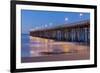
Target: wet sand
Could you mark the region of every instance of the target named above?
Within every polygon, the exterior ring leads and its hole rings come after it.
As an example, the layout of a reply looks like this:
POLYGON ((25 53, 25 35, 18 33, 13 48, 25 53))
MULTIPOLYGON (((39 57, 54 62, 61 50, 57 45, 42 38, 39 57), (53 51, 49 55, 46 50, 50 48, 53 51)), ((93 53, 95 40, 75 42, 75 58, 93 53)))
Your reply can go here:
POLYGON ((30 57, 24 57, 20 58, 23 59, 20 61, 25 62, 40 62, 55 61, 62 61, 67 60, 65 61, 72 60, 85 60, 90 58, 90 49, 89 45, 77 43, 75 42, 71 42, 57 41, 52 40, 48 39, 34 37, 30 37, 30 48, 31 46, 30 51, 30 57), (34 43, 35 41, 35 45, 34 43))
POLYGON ((54 61, 64 61, 67 60, 65 61, 74 60, 85 60, 90 58, 89 52, 88 54, 86 54, 82 55, 74 53, 72 54, 66 54, 52 55, 45 56, 31 57, 24 57, 22 58, 22 62, 41 62, 54 61))

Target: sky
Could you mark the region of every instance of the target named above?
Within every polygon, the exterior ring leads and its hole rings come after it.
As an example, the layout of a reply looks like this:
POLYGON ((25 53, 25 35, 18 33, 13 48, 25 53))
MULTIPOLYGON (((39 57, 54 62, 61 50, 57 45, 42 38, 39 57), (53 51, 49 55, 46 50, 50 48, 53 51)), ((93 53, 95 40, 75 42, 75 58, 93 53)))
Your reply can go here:
POLYGON ((29 31, 32 30, 42 29, 50 27, 52 27, 50 28, 55 27, 61 25, 62 26, 66 24, 67 26, 67 24, 79 21, 90 19, 90 13, 75 12, 60 12, 56 11, 58 12, 54 11, 41 11, 37 10, 39 11, 35 10, 21 10, 21 29, 23 34, 29 34, 29 31))

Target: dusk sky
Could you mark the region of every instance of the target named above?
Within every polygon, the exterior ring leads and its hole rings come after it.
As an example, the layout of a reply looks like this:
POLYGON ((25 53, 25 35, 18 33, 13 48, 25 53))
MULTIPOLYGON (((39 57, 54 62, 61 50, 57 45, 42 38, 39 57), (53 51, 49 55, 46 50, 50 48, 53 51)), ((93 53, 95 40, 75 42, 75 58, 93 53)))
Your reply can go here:
POLYGON ((46 28, 51 27, 53 27, 61 25, 63 26, 65 24, 71 23, 84 20, 90 19, 90 13, 86 13, 74 12, 63 12, 49 11, 43 11, 29 10, 21 10, 21 21, 22 33, 26 34, 30 32, 29 31, 33 29, 33 30, 46 28))

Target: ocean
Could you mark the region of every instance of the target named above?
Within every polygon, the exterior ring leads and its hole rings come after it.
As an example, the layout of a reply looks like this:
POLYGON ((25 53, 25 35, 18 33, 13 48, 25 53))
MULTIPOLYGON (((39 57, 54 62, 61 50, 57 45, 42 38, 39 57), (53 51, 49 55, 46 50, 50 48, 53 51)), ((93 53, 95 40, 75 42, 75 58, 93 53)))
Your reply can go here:
POLYGON ((21 34, 21 57, 29 57, 30 55, 29 50, 30 52, 30 46, 29 45, 30 43, 29 34, 21 34))

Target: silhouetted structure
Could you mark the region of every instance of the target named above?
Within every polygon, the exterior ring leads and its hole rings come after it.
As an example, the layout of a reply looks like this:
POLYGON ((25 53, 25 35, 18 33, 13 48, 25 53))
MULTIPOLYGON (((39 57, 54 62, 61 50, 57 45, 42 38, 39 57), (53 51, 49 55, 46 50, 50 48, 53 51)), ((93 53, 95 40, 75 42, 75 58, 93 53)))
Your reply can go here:
POLYGON ((75 22, 77 23, 66 24, 64 25, 51 28, 40 29, 36 30, 30 31, 30 36, 39 37, 44 38, 53 39, 57 41, 61 41, 76 42, 82 42, 89 43, 90 41, 90 21, 88 20, 84 20, 86 21, 75 22))

